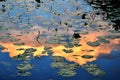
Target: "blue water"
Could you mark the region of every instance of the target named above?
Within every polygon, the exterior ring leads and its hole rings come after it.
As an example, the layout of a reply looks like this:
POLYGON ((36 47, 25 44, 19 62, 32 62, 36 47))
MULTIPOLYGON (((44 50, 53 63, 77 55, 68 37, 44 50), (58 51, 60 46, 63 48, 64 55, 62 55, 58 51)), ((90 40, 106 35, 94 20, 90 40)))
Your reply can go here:
MULTIPOLYGON (((87 71, 82 68, 77 69, 77 75, 73 77, 67 78, 59 76, 58 75, 57 73, 58 69, 51 68, 50 65, 52 62, 52 60, 50 56, 45 57, 45 56, 40 57, 39 59, 35 59, 31 58, 30 63, 34 65, 34 68, 31 70, 29 71, 33 74, 31 76, 27 77, 22 77, 17 75, 17 68, 16 68, 18 64, 23 63, 23 61, 19 61, 13 60, 13 59, 9 57, 9 53, 2 53, 0 50, 0 80, 120 80, 120 60, 120 51, 113 51, 108 55, 100 55, 96 61, 90 62, 98 65, 102 70, 106 72, 106 75, 101 77, 96 77, 89 74, 88 73, 87 71)), ((25 14, 25 10, 21 8, 18 8, 18 5, 21 5, 17 3, 17 4, 14 5, 12 10, 9 11, 9 18, 11 21, 14 20, 16 21, 15 24, 15 25, 19 26, 21 22, 24 23, 28 23, 28 19, 32 19, 33 21, 32 25, 36 24, 45 27, 51 26, 52 25, 43 24, 43 22, 48 21, 46 22, 51 21, 51 20, 54 16, 56 21, 60 21, 62 20, 61 18, 50 13, 49 11, 47 12, 43 11, 44 7, 40 7, 39 9, 35 10, 34 9, 31 13, 25 14), (35 16, 39 16, 44 18, 44 20, 39 20, 35 18, 35 16), (18 16, 18 12, 21 16, 21 19, 17 21, 16 17, 17 14, 18 16)), ((79 5, 66 4, 68 0, 55 0, 56 2, 57 3, 47 5, 47 8, 51 8, 52 5, 52 10, 56 12, 56 13, 60 13, 65 11, 65 9, 67 9, 67 13, 76 11, 75 7, 73 6, 78 6, 80 10, 81 8, 86 12, 88 12, 93 10, 91 6, 89 5, 88 4, 79 6, 80 4, 84 4, 85 2, 85 0, 81 0, 79 4, 79 5), (58 3, 61 2, 63 3, 61 4, 65 6, 59 6, 58 3), (57 7, 57 11, 56 9, 57 7)), ((80 16, 74 16, 74 17, 67 14, 64 16, 69 19, 78 19, 82 17, 80 16)), ((4 14, 0 14, 0 19, 0 20, 4 19, 1 15, 5 15, 4 14)), ((8 0, 7 1, 8 4, 13 4, 9 2, 10 1, 8 0)), ((79 25, 79 23, 74 23, 74 25, 79 25)), ((26 27, 27 26, 23 26, 25 27, 21 29, 25 29, 26 27)), ((57 27, 55 26, 57 25, 53 26, 51 27, 57 27)), ((18 27, 15 28, 18 29, 18 27)), ((66 40, 69 41, 69 39, 66 40)), ((1 8, 1 3, 0 6, 1 8)), ((27 3, 27 0, 26 1, 27 3)))
MULTIPOLYGON (((89 12, 93 10, 91 6, 87 4, 85 0, 78 1, 74 1, 71 3, 68 3, 69 0, 55 0, 54 3, 48 4, 49 2, 45 5, 42 5, 41 3, 41 7, 37 8, 35 8, 36 4, 37 3, 29 3, 29 1, 27 1, 19 3, 13 3, 13 1, 11 0, 7 0, 6 4, 9 8, 10 7, 12 8, 10 9, 5 10, 7 11, 6 13, 10 15, 5 15, 5 13, 1 14, 0 16, 3 15, 8 16, 3 18, 2 16, 2 20, 14 21, 13 23, 17 26, 19 26, 20 24, 20 26, 25 28, 29 26, 35 25, 44 26, 42 27, 46 27, 49 25, 44 25, 42 24, 45 22, 52 21, 50 20, 54 18, 55 19, 55 23, 58 22, 58 21, 62 21, 61 16, 54 15, 52 12, 54 12, 58 14, 61 13, 65 13, 64 16, 69 16, 66 18, 70 19, 73 17, 68 13, 72 12, 77 11, 76 8, 77 6, 80 11, 81 9, 85 12, 89 12), (23 4, 32 4, 30 5, 34 6, 32 10, 30 12, 26 13, 27 11, 27 9, 24 5, 23 8, 19 8, 21 7, 19 6, 23 4), (44 22, 43 21, 43 20, 40 20, 36 18, 37 16, 42 18, 44 19, 44 22), (74 2, 75 3, 77 3, 77 5, 75 4, 71 4, 74 2), (63 5, 59 5, 60 2, 63 5), (32 20, 32 22, 29 22, 29 20, 32 20), (22 26, 21 23, 24 24, 26 24, 22 26)), ((0 2, 0 9, 2 8, 1 5, 2 5, 0 2)), ((43 0, 46 4, 46 1, 49 1, 47 0, 43 0)), ((54 24, 54 23, 50 23, 50 24, 54 24)), ((18 28, 19 27, 15 28, 18 29, 18 28)))
POLYGON ((120 71, 120 61, 119 63, 120 59, 120 51, 112 51, 109 55, 105 57, 104 55, 100 55, 96 61, 91 62, 89 63, 93 63, 99 65, 100 69, 101 69, 106 72, 106 75, 105 76, 97 77, 93 76, 90 74, 88 74, 88 72, 82 68, 77 69, 77 75, 73 77, 67 78, 59 76, 57 74, 58 69, 51 68, 50 65, 52 61, 51 57, 49 56, 46 57, 44 56, 38 59, 34 59, 32 58, 30 62, 30 63, 34 65, 34 68, 31 70, 29 71, 33 74, 29 77, 22 77, 17 75, 17 70, 16 66, 21 63, 22 63, 22 61, 18 61, 12 60, 13 59, 9 57, 8 53, 4 53, 0 52, 0 80, 120 80, 120 75, 119 77, 120 71), (111 56, 111 58, 108 57, 111 56), (114 57, 113 55, 114 53, 114 57))

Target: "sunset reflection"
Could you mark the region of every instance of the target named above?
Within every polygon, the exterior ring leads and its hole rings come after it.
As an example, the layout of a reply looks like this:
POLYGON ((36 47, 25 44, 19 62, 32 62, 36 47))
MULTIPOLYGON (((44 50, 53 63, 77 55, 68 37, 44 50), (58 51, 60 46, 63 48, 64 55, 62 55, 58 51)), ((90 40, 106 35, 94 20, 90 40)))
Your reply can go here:
POLYGON ((31 34, 28 34, 27 36, 25 35, 24 35, 20 37, 21 41, 24 41, 25 43, 25 45, 21 46, 17 46, 15 45, 11 42, 4 42, 0 41, 0 44, 4 46, 5 48, 6 46, 6 49, 2 51, 5 52, 9 52, 10 57, 17 56, 15 55, 21 54, 25 51, 23 50, 16 50, 22 48, 26 49, 29 48, 34 48, 38 50, 35 52, 34 52, 33 56, 47 56, 47 54, 42 54, 42 51, 44 51, 44 46, 51 46, 54 53, 53 56, 60 56, 65 57, 66 60, 73 62, 75 62, 81 65, 88 63, 86 62, 91 62, 97 59, 97 57, 101 54, 110 54, 112 50, 117 49, 117 48, 115 47, 120 46, 120 40, 118 39, 114 39, 109 41, 111 42, 108 44, 102 44, 101 42, 100 46, 96 47, 92 47, 88 45, 87 44, 88 41, 93 41, 97 40, 97 36, 104 36, 109 34, 111 34, 106 32, 106 31, 102 31, 98 32, 88 32, 90 33, 86 35, 82 35, 82 37, 79 41, 80 44, 82 44, 82 46, 76 47, 71 48, 73 49, 73 52, 71 53, 66 53, 62 50, 65 48, 63 45, 59 44, 48 44, 43 41, 45 40, 39 41, 42 43, 38 45, 33 39, 35 37, 31 34), (93 57, 94 58, 87 59, 80 57, 84 55, 92 55, 93 57), (28 35, 32 38, 31 39, 27 39, 25 38, 29 36, 28 35), (93 51, 90 51, 91 50, 93 51))

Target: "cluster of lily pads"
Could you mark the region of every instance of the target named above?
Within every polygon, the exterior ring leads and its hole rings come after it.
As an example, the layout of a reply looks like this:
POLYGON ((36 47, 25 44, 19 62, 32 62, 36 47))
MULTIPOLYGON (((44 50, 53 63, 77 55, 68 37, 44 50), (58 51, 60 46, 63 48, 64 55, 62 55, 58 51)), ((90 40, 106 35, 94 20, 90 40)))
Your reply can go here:
MULTIPOLYGON (((55 5, 54 0, 49 0, 48 3, 45 3, 45 0, 41 1, 40 0, 36 0, 32 1, 33 0, 26 0, 20 1, 6 0, 9 2, 10 1, 14 3, 12 5, 16 6, 19 9, 25 11, 24 13, 25 14, 17 12, 16 16, 9 16, 9 15, 6 17, 10 17, 11 22, 14 23, 20 23, 19 28, 21 27, 25 27, 30 26, 30 30, 33 26, 34 19, 38 19, 34 21, 36 21, 43 22, 41 23, 40 27, 44 22, 45 26, 47 25, 51 25, 53 27, 58 27, 54 29, 55 32, 59 31, 58 30, 57 28, 60 27, 59 29, 62 27, 68 31, 71 29, 71 31, 74 27, 75 29, 82 28, 86 28, 86 30, 104 30, 107 28, 101 28, 103 27, 97 28, 90 28, 92 27, 96 24, 93 23, 97 21, 94 20, 94 16, 97 16, 97 12, 99 12, 99 11, 87 13, 85 11, 79 10, 80 5, 78 1, 81 1, 79 0, 72 1, 74 2, 69 1, 69 5, 71 5, 75 7, 75 10, 65 10, 67 9, 66 6, 65 7, 66 9, 63 11, 69 11, 67 12, 60 12, 62 13, 57 12, 57 8, 56 10, 52 9, 55 7, 51 4, 55 5), (31 12, 37 11, 39 10, 40 8, 40 11, 45 10, 42 12, 47 13, 45 12, 50 12, 51 15, 55 15, 51 17, 53 17, 53 21, 50 17, 50 21, 52 22, 47 23, 45 23, 49 20, 45 18, 41 16, 30 16, 30 15, 34 14, 31 12), (66 16, 66 15, 70 17, 69 19, 63 20, 62 17, 66 16), (30 17, 28 18, 27 18, 24 16, 24 20, 22 18, 24 14, 30 17), (36 5, 35 1, 37 1, 37 6, 34 5, 36 5), (76 16, 79 17, 83 17, 81 18, 76 18, 76 16), (25 23, 23 22, 25 21, 23 20, 28 21, 25 23), (52 5, 50 6, 49 6, 50 4, 52 5), (89 16, 89 18, 86 17, 89 16), (58 21, 59 19, 61 21, 58 21), (57 18, 58 20, 56 20, 57 18), (23 4, 24 3, 26 4, 23 4), (45 6, 46 5, 48 6, 45 6)), ((58 74, 59 75, 65 77, 72 77, 76 75, 76 69, 80 67, 81 66, 75 63, 67 63, 63 57, 57 56, 52 56, 53 61, 51 65, 54 69, 55 68, 59 69, 58 74)), ((19 64, 17 67, 18 71, 18 75, 23 76, 29 76, 32 74, 28 71, 31 70, 33 67, 33 65, 29 64, 30 59, 34 51, 35 53, 36 49, 32 48, 24 49, 25 48, 21 48, 16 50, 24 50, 24 53, 13 57, 13 59, 18 60, 23 60, 24 62, 23 64, 19 64)), ((61 44, 59 43, 65 42, 65 46, 64 44, 65 49, 62 50, 66 53, 72 53, 73 51, 72 47, 78 47, 83 46, 76 40, 72 40, 71 36, 68 36, 70 41, 67 44, 66 40, 68 39, 64 38, 67 36, 61 36, 57 35, 46 41, 46 43, 51 44, 61 44)), ((93 47, 97 47, 98 46, 102 43, 106 44, 110 42, 108 39, 115 39, 120 38, 120 36, 113 35, 109 35, 109 36, 102 37, 102 36, 97 37, 98 39, 97 41, 93 42, 87 42, 87 44, 93 47)), ((99 68, 96 64, 86 64, 82 66, 85 69, 91 74, 95 76, 104 75, 105 73, 101 70, 99 68)), ((4 41, 8 41, 15 42, 12 44, 19 46, 25 45, 25 43, 23 42, 17 42, 21 40, 16 38, 15 38, 9 35, 5 36, 0 36, 0 40, 4 41)), ((3 8, 3 11, 0 16, 6 13, 10 14, 10 12, 13 12, 13 6, 12 8, 10 3, 7 7, 7 4, 8 3, 2 3, 3 8), (4 8, 9 8, 8 12, 4 10, 4 8)), ((44 50, 42 53, 43 54, 47 53, 47 54, 51 55, 53 54, 52 47, 46 46, 45 45, 44 50)), ((91 55, 84 55, 80 57, 88 59, 95 57, 91 55)), ((0 30, 7 30, 11 28, 5 28, 0 22, 0 30)), ((89 33, 86 31, 81 31, 80 34, 85 35, 89 33)), ((1 44, 0 46, 0 50, 1 50, 5 49, 1 44)), ((119 33, 119 31, 111 31, 109 32, 115 33, 119 33)), ((61 6, 62 2, 58 5, 61 6)), ((22 34, 18 35, 16 36, 22 36, 20 35, 22 34)), ((94 50, 90 50, 89 52, 90 52, 94 50)), ((28 33, 27 31, 24 32, 28 33)), ((6 18, 5 19, 6 21, 6 18)))
POLYGON ((52 51, 52 47, 46 46, 45 45, 44 50, 42 53, 43 54, 48 53, 46 54, 51 55, 55 52, 52 51))
POLYGON ((17 42, 21 40, 10 35, 3 35, 5 36, 0 36, 0 40, 4 42, 10 41, 13 42, 17 42))
POLYGON ((25 61, 21 64, 18 64, 17 68, 18 70, 18 75, 21 76, 29 76, 32 74, 28 71, 32 69, 33 69, 33 65, 29 64, 30 60, 31 56, 32 57, 34 51, 35 53, 36 49, 32 48, 24 49, 25 48, 21 48, 16 50, 24 50, 24 53, 22 54, 20 54, 16 56, 12 57, 12 59, 16 60, 20 60, 25 61))
MULTIPOLYGON (((64 57, 58 56, 51 56, 52 58, 53 62, 51 63, 51 67, 53 68, 57 68, 58 70, 58 75, 65 77, 72 77, 76 75, 77 74, 76 69, 80 68, 81 67, 79 64, 75 63, 70 63, 66 62, 64 57)), ((18 71, 18 75, 21 76, 29 76, 32 74, 28 71, 32 69, 33 69, 34 66, 30 64, 29 65, 30 58, 32 55, 34 51, 35 53, 36 49, 32 48, 24 49, 25 48, 21 48, 16 50, 24 50, 24 53, 13 57, 13 59, 18 60, 22 60, 25 62, 23 63, 18 65, 17 67, 18 71)), ((99 67, 95 64, 86 64, 81 66, 86 70, 91 74, 95 76, 100 76, 105 75, 105 72, 99 69, 99 67)), ((45 45, 44 49, 46 53, 51 52, 52 47, 46 46, 45 45)), ((84 55, 80 57, 82 57, 88 59, 93 58, 93 56, 91 55, 84 55)), ((94 51, 92 50, 87 50, 90 51, 94 51)), ((71 47, 71 45, 68 46, 71 47)), ((49 54, 51 55, 51 53, 49 54)))
POLYGON ((25 43, 21 41, 20 40, 20 39, 13 36, 9 33, 5 33, 7 34, 0 36, 0 40, 3 42, 10 42, 8 41, 13 42, 13 45, 20 46, 25 45, 25 43))
MULTIPOLYGON (((87 70, 88 73, 94 76, 104 76, 105 74, 106 73, 102 70, 101 70, 99 66, 95 64, 89 64, 91 63, 88 64, 80 65, 76 63, 71 63, 65 62, 65 59, 63 57, 59 56, 52 56, 53 63, 52 61, 51 66, 53 68, 57 68, 58 69, 58 73, 57 71, 58 75, 65 77, 72 77, 76 75, 77 74, 76 69, 80 68, 80 67, 86 70, 87 70)), ((87 57, 88 59, 94 56, 90 56, 88 57, 87 55, 82 57, 87 57)))
POLYGON ((119 39, 120 37, 120 35, 108 35, 106 36, 98 36, 97 38, 102 41, 102 40, 109 39, 107 40, 112 39, 119 39))
POLYGON ((64 45, 65 49, 62 50, 66 53, 72 53, 73 51, 73 49, 71 48, 75 47, 79 47, 83 45, 81 44, 80 44, 78 40, 74 39, 72 40, 70 40, 72 41, 65 44, 64 45))
POLYGON ((100 36, 97 37, 99 42, 102 43, 106 44, 109 43, 110 43, 110 41, 102 37, 98 37, 100 36))
MULTIPOLYGON (((72 6, 70 5, 74 6, 75 10, 71 11, 73 10, 65 10, 62 12, 58 13, 57 11, 53 9, 53 5, 52 4, 57 4, 56 1, 47 0, 48 3, 47 4, 45 0, 43 1, 39 1, 36 5, 36 1, 35 0, 31 1, 32 0, 24 1, 26 0, 19 1, 15 1, 15 2, 12 0, 8 0, 10 1, 5 1, 7 2, 3 4, 5 7, 5 9, 9 8, 6 6, 12 7, 8 11, 4 11, 7 13, 8 12, 8 14, 13 11, 13 7, 10 5, 11 4, 7 5, 8 3, 13 1, 13 5, 18 7, 19 10, 19 7, 21 11, 21 9, 25 12, 23 13, 17 13, 16 11, 16 16, 13 17, 9 16, 11 20, 14 19, 13 22, 18 23, 20 23, 19 27, 20 29, 20 26, 24 27, 28 27, 25 22, 24 22, 22 18, 24 18, 22 17, 24 14, 30 17, 26 18, 26 16, 23 16, 25 17, 25 21, 27 21, 27 24, 31 24, 32 25, 34 21, 33 19, 36 19, 40 21, 41 23, 42 21, 41 25, 39 25, 43 27, 42 23, 46 24, 44 25, 49 27, 46 28, 52 28, 51 26, 55 27, 54 32, 60 31, 58 30, 61 29, 67 30, 67 33, 70 29, 71 30, 75 31, 73 29, 74 27, 76 31, 77 30, 80 28, 83 28, 84 25, 84 28, 92 28, 90 27, 94 25, 91 25, 91 21, 93 21, 95 20, 92 20, 92 16, 91 15, 94 14, 93 16, 97 16, 95 11, 92 12, 92 9, 90 13, 86 12, 84 11, 86 10, 83 10, 79 7, 76 8, 76 4, 74 3, 76 3, 79 4, 78 7, 79 6, 81 5, 79 3, 82 1, 76 0, 77 1, 72 1, 72 4, 71 1, 68 1, 67 5, 72 6), (44 12, 49 12, 52 16, 52 20, 50 17, 50 20, 47 19, 41 16, 34 16, 32 12, 40 10, 44 12), (61 19, 64 16, 66 16, 66 13, 69 17, 69 18, 65 20, 61 19), (91 17, 88 20, 87 16, 91 17), (81 18, 76 18, 76 16, 80 17, 81 18), (59 21, 55 19, 60 19, 60 21, 59 21), (67 14, 65 11, 68 11, 67 14), (49 7, 46 5, 50 5, 49 7), (48 8, 52 7, 51 8, 51 9, 48 8), (18 6, 16 5, 19 4, 18 6), (37 4, 37 9, 36 7, 37 4), (48 4, 49 2, 50 4, 48 4), (42 10, 41 9, 42 7, 42 10)), ((58 36, 57 38, 53 37, 52 38, 47 40, 46 43, 51 44, 59 44, 63 42, 63 45, 65 41, 66 43, 66 38, 63 36, 58 36)), ((21 46, 21 45, 25 45, 25 43, 23 42, 15 42, 14 45, 21 46)), ((98 42, 94 42, 92 45, 92 42, 88 42, 88 44, 95 46, 98 46, 99 44, 98 42), (96 45, 93 45, 94 44, 96 45)), ((74 51, 71 49, 65 49, 62 51, 70 53, 74 51)), ((86 31, 82 31, 79 33, 84 35, 89 33, 86 31)), ((75 46, 80 46, 82 45, 77 43, 75 44, 73 45, 75 46)), ((27 30, 32 29, 30 28, 34 26, 29 26, 31 27, 27 30)), ((101 41, 108 42, 104 40, 103 40, 101 41)), ((69 36, 70 38, 71 41, 71 36, 69 36)), ((59 6, 61 5, 57 6, 57 9, 59 6)), ((4 27, 0 27, 1 29, 4 27)), ((64 8, 66 9, 65 6, 64 8)), ((25 32, 27 32, 26 30, 25 32)), ((57 35, 56 33, 55 35, 57 35)), ((62 6, 62 3, 61 4, 62 6)), ((52 29, 51 30, 52 32, 52 29)))
POLYGON ((112 21, 109 23, 112 24, 114 29, 117 31, 118 30, 120 30, 120 22, 119 24, 120 20, 120 15, 119 14, 120 10, 120 6, 119 5, 120 1, 119 0, 113 1, 115 0, 106 0, 108 1, 100 0, 101 1, 93 0, 87 0, 91 5, 92 6, 96 9, 100 9, 105 13, 103 14, 107 14, 105 17, 104 15, 105 19, 112 21))
POLYGON ((32 65, 27 62, 22 63, 24 64, 19 64, 17 67, 18 71, 18 75, 23 76, 30 76, 32 74, 28 71, 32 69, 33 69, 33 65, 32 65))
POLYGON ((46 43, 51 44, 63 44, 67 43, 67 38, 69 41, 69 43, 72 39, 72 36, 70 36, 66 34, 56 34, 48 40, 47 39, 46 43))
POLYGON ((88 71, 88 73, 89 73, 95 76, 101 76, 105 75, 105 72, 99 68, 99 66, 95 64, 86 64, 82 66, 84 69, 88 71))
POLYGON ((20 54, 16 56, 12 57, 12 59, 17 60, 25 60, 25 61, 30 59, 30 57, 34 54, 32 53, 36 51, 37 50, 33 48, 23 49, 25 48, 21 48, 16 50, 25 50, 24 53, 20 54))
MULTIPOLYGON (((92 42, 88 41, 87 43, 89 46, 96 47, 100 45, 100 43, 102 43, 106 44, 111 42, 108 40, 113 39, 119 39, 120 37, 119 35, 108 35, 106 36, 100 36, 96 37, 99 39, 96 41, 92 42)), ((117 31, 118 32, 113 32, 115 33, 119 32, 117 31)))
POLYGON ((51 67, 54 68, 55 68, 59 69, 58 74, 59 75, 65 77, 72 77, 76 75, 77 73, 76 74, 76 69, 80 67, 78 64, 74 63, 69 63, 65 62, 65 59, 63 57, 59 56, 52 56, 52 58, 54 62, 51 63, 51 67))

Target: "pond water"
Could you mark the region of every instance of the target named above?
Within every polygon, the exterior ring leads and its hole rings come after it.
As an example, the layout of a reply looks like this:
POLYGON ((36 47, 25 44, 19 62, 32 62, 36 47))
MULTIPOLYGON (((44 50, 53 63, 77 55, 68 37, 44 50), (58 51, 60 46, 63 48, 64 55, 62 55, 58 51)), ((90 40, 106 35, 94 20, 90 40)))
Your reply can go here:
POLYGON ((103 11, 101 9, 95 10, 88 4, 86 0, 39 0, 42 2, 38 3, 34 0, 17 0, 19 1, 12 0, 0 1, 0 58, 0 80, 119 80, 120 68, 119 70, 120 64, 120 30, 117 31, 112 28, 112 24, 110 24, 110 20, 105 20, 102 18, 106 17, 101 13, 99 13, 103 11))

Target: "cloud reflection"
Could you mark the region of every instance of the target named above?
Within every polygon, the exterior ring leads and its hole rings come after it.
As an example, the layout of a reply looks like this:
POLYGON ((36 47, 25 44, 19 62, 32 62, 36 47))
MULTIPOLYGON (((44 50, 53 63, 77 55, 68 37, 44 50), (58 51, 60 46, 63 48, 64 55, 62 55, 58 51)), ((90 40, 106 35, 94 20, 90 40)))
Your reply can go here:
MULTIPOLYGON (((99 57, 99 55, 103 54, 107 55, 111 53, 111 51, 117 49, 119 50, 120 48, 120 40, 118 39, 110 40, 110 43, 108 44, 101 44, 100 46, 96 47, 92 47, 86 44, 89 41, 93 41, 97 40, 97 36, 104 36, 109 34, 108 32, 104 31, 96 32, 98 31, 94 32, 96 31, 92 32, 88 32, 90 33, 86 35, 82 35, 82 37, 79 41, 80 45, 81 44, 83 45, 79 47, 73 47, 72 50, 73 48, 73 53, 66 53, 62 50, 65 48, 63 45, 59 44, 49 44, 45 43, 46 38, 40 41, 43 44, 39 44, 39 45, 34 41, 34 37, 35 37, 32 33, 19 37, 21 39, 21 41, 25 42, 25 45, 21 46, 12 45, 14 44, 11 42, 4 42, 4 44, 1 40, 0 43, 0 44, 7 48, 8 49, 3 50, 3 52, 9 52, 10 57, 17 56, 15 55, 21 54, 25 51, 23 50, 16 50, 22 48, 26 49, 29 48, 34 48, 38 50, 32 55, 37 56, 43 56, 42 51, 44 51, 44 46, 51 46, 54 53, 53 56, 60 56, 65 57, 66 60, 70 61, 75 62, 81 65, 88 63, 86 62, 91 62, 95 60, 99 57), (84 55, 93 55, 94 57, 89 59, 81 58, 83 57, 80 57, 84 55), (92 50, 91 52, 88 50, 92 50)), ((16 36, 13 34, 14 37, 19 38, 17 37, 19 36, 16 36)), ((47 54, 44 54, 44 56, 47 56, 47 54)), ((34 34, 38 34, 36 33, 34 32, 34 34)))

